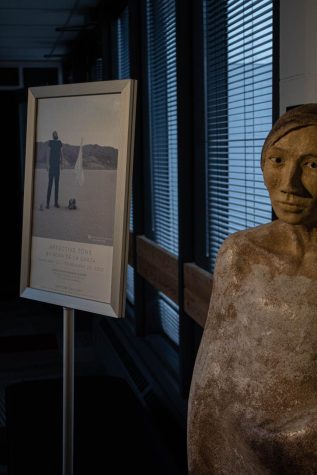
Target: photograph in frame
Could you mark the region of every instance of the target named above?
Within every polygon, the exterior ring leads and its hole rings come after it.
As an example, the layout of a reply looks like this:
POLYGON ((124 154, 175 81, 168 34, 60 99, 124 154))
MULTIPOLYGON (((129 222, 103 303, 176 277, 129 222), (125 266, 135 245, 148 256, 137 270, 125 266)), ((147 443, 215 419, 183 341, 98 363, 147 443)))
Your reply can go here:
POLYGON ((21 289, 22 296, 74 308, 115 316, 123 316, 127 260, 129 201, 132 167, 132 153, 136 86, 135 81, 127 80, 35 88, 29 89, 27 140, 23 226, 21 289))

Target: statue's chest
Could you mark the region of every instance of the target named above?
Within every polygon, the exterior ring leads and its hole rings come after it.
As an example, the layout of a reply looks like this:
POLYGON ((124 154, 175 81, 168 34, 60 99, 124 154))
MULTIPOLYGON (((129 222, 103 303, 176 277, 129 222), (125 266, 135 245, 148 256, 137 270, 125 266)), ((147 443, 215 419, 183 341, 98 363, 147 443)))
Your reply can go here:
POLYGON ((223 296, 217 300, 210 316, 210 321, 203 338, 202 359, 205 363, 202 372, 207 371, 207 381, 210 377, 230 386, 235 382, 244 387, 261 382, 261 386, 270 385, 282 379, 296 385, 296 381, 302 383, 305 379, 317 381, 317 281, 305 277, 284 275, 272 276, 265 265, 256 265, 237 289, 231 293, 229 288, 223 296), (213 321, 213 314, 219 317, 213 321))
POLYGON ((290 350, 302 349, 313 344, 317 351, 317 280, 301 276, 291 276, 284 274, 272 275, 267 267, 262 265, 258 265, 253 267, 249 275, 235 294, 233 304, 236 311, 236 320, 237 330, 254 341, 254 346, 262 346, 264 350, 278 346, 279 350, 283 348, 290 350))

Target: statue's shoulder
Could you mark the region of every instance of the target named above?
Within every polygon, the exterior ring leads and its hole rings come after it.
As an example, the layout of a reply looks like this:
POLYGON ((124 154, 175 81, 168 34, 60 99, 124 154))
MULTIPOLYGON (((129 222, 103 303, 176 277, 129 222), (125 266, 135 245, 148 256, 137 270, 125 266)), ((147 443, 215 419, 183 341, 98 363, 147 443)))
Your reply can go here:
POLYGON ((246 246, 252 245, 257 246, 257 245, 262 246, 265 241, 272 239, 272 234, 276 234, 277 231, 276 226, 276 222, 273 222, 266 224, 240 231, 234 233, 225 239, 219 251, 226 251, 231 249, 235 249, 235 250, 243 248, 246 246))
POLYGON ((260 256, 264 256, 272 251, 272 242, 280 239, 281 232, 279 223, 276 221, 270 223, 258 226, 234 233, 227 238, 225 240, 219 250, 217 258, 217 265, 221 267, 230 267, 242 264, 253 260, 257 260, 260 256))

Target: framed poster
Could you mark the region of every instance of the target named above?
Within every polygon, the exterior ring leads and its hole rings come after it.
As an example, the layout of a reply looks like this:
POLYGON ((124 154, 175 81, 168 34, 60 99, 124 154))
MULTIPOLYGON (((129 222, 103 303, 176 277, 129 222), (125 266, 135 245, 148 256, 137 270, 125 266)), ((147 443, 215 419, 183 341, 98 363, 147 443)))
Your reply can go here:
POLYGON ((29 88, 28 107, 21 270, 21 296, 67 307, 121 318, 124 312, 128 243, 129 202, 132 174, 132 159, 136 94, 136 81, 125 80, 29 88))

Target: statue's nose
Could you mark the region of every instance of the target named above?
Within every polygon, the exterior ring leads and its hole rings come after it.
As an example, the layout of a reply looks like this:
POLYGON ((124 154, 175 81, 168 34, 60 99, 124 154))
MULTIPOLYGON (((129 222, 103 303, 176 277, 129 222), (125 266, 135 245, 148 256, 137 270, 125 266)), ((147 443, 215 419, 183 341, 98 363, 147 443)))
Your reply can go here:
POLYGON ((301 168, 298 164, 294 163, 289 163, 284 169, 282 174, 281 187, 281 192, 289 194, 294 194, 302 192, 304 188, 302 182, 301 177, 302 175, 301 168))

